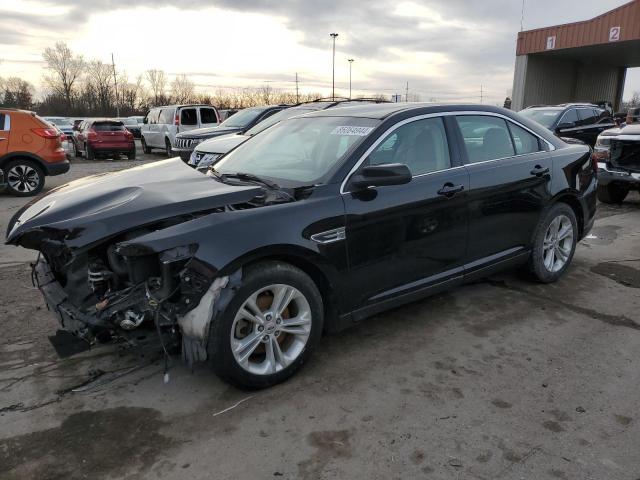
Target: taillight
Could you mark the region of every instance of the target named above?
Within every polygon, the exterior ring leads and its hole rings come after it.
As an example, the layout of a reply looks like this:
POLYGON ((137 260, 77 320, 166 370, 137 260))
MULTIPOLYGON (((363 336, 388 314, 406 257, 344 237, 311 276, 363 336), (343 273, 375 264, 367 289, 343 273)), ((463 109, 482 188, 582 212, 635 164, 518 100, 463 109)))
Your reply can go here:
POLYGON ((65 134, 63 133, 61 133, 60 136, 60 141, 62 142, 66 141, 67 138, 65 134))
POLYGON ((53 128, 36 128, 31 130, 33 132, 39 136, 46 139, 54 139, 59 137, 61 135, 53 128))
POLYGON ((180 124, 179 120, 180 120, 179 114, 177 113, 176 112, 174 119, 174 125, 178 125, 180 124))
POLYGON ((92 140, 94 140, 98 138, 98 134, 93 130, 89 130, 87 134, 87 139, 92 140))
POLYGON ((125 130, 124 134, 126 138, 130 139, 134 138, 133 134, 130 131, 126 130, 125 130))

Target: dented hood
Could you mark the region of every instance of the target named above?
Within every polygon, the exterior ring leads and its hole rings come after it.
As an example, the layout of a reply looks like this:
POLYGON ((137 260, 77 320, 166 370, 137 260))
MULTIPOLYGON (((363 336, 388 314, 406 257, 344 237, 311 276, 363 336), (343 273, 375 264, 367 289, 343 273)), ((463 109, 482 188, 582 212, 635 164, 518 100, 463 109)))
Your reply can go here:
POLYGON ((28 248, 38 248, 38 242, 46 237, 62 240, 71 248, 79 248, 110 236, 178 215, 206 211, 229 204, 243 203, 263 193, 261 187, 228 185, 198 173, 176 158, 149 164, 117 172, 86 177, 50 191, 22 208, 10 221, 7 233, 7 243, 20 244, 28 248))

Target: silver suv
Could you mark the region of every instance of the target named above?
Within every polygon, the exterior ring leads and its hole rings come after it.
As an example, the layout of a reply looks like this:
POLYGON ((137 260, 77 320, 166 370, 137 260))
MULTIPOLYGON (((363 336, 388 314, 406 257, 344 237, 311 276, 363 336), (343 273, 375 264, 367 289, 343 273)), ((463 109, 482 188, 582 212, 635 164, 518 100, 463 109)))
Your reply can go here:
POLYGON ((141 131, 141 141, 144 153, 151 153, 152 148, 164 149, 169 158, 172 154, 172 148, 175 144, 175 136, 181 132, 204 127, 216 127, 220 121, 220 117, 216 108, 210 105, 172 105, 152 108, 144 119, 141 131))

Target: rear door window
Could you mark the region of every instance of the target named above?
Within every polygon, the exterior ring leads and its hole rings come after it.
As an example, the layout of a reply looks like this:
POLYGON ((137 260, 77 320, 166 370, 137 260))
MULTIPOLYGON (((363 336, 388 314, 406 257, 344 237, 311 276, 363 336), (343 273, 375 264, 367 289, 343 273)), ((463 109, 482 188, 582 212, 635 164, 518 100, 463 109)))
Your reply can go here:
POLYGON ((582 108, 577 110, 580 118, 580 125, 585 126, 591 125, 596 123, 596 116, 594 110, 591 108, 582 108))
POLYGON ((506 121, 500 118, 490 116, 478 115, 469 115, 467 116, 457 116, 456 119, 462 135, 469 163, 473 163, 510 157, 515 155, 515 148, 506 121))
POLYGON ((215 110, 211 108, 200 108, 201 123, 206 124, 218 123, 218 121, 215 110))
POLYGON ((579 120, 576 110, 577 109, 570 109, 565 112, 565 113, 562 118, 561 118, 559 123, 567 123, 578 124, 579 120))
POLYGON ((172 124, 174 119, 174 114, 175 110, 173 109, 162 109, 160 113, 158 123, 161 124, 172 124))
POLYGON ((540 143, 538 138, 523 128, 511 122, 507 122, 509 127, 515 148, 516 154, 519 155, 534 153, 542 150, 540 147, 540 143))
POLYGON ((4 131, 9 129, 8 126, 5 129, 5 122, 7 122, 7 124, 8 116, 4 114, 0 113, 0 131, 4 131))
POLYGON ((193 126, 197 125, 197 116, 195 108, 183 108, 180 113, 180 124, 187 126, 193 126))

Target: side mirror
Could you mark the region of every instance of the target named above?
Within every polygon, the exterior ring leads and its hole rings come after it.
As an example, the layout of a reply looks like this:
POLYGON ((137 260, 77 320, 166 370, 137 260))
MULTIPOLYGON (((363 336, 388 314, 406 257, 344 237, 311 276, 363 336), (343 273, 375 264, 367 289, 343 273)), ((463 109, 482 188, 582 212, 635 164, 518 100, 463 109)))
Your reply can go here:
POLYGON ((576 126, 575 122, 563 122, 559 124, 558 123, 557 130, 563 130, 573 128, 577 127, 576 126))
POLYGON ((145 116, 143 119, 143 124, 148 124, 148 118, 145 116))
POLYGON ((384 186, 399 185, 409 183, 413 177, 407 165, 398 163, 392 164, 385 164, 369 166, 364 167, 360 172, 352 177, 350 184, 357 189, 362 189, 373 186, 384 186))

